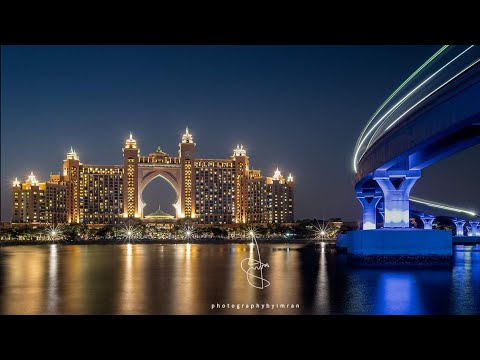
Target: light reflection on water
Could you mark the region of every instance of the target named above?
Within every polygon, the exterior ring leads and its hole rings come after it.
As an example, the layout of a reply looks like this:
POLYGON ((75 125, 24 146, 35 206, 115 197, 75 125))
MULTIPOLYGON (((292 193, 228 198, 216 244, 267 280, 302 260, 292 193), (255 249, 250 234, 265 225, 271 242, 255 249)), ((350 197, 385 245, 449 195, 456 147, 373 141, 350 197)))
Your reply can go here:
POLYGON ((50 246, 49 262, 48 283, 48 292, 47 309, 47 313, 51 314, 55 314, 57 312, 58 300, 59 296, 58 295, 58 257, 57 253, 58 249, 56 243, 50 246))
POLYGON ((415 315, 423 313, 420 301, 418 286, 414 274, 401 272, 401 273, 386 272, 381 274, 378 284, 378 293, 376 299, 376 309, 375 313, 380 314, 400 314, 415 315))
POLYGON ((231 245, 225 244, 179 244, 175 245, 155 244, 78 245, 18 246, 0 248, 0 314, 7 314, 480 314, 480 246, 456 246, 453 268, 396 270, 392 269, 354 268, 349 266, 345 255, 335 253, 326 248, 304 248, 300 245, 260 245, 262 262, 270 264, 264 271, 264 276, 272 285, 262 290, 250 286, 239 264, 254 250, 248 243, 231 245), (218 304, 299 304, 301 309, 210 309, 218 304))

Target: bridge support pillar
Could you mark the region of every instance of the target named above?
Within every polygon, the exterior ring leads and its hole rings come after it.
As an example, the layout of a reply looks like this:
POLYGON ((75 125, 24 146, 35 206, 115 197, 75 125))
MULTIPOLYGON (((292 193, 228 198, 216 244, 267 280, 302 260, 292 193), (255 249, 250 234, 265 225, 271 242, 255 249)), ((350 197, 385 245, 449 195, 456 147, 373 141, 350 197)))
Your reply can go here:
POLYGON ((429 216, 421 216, 420 219, 422 220, 424 227, 424 229, 432 229, 432 224, 435 219, 435 217, 429 216))
POLYGON ((480 221, 469 221, 470 227, 471 225, 471 230, 469 236, 480 236, 480 230, 479 225, 480 227, 480 221))
POLYGON ((384 197, 385 215, 384 228, 409 228, 409 221, 410 217, 409 208, 409 195, 412 188, 421 175, 419 170, 378 170, 380 171, 375 171, 374 178, 381 189, 384 197))
POLYGON ((367 230, 376 229, 376 207, 379 201, 381 200, 382 196, 381 194, 375 194, 371 195, 365 194, 357 194, 357 198, 362 205, 363 209, 363 230, 367 230))
POLYGON ((464 236, 464 226, 466 222, 465 220, 455 220, 453 221, 456 227, 456 236, 464 236))
POLYGON ((355 187, 356 195, 363 208, 362 229, 365 230, 369 230, 376 229, 376 211, 377 205, 383 196, 382 192, 378 185, 372 178, 365 181, 357 183, 355 187))
POLYGON ((384 224, 385 220, 385 215, 384 202, 383 201, 379 202, 379 203, 377 207, 379 213, 382 218, 382 221, 384 224))

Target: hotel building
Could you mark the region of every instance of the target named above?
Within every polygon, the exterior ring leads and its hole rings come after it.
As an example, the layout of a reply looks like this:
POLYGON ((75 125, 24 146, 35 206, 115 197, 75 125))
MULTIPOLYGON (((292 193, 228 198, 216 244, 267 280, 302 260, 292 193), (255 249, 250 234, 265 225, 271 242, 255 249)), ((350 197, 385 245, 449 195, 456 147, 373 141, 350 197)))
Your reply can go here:
POLYGON ((58 175, 50 175, 50 180, 42 183, 38 182, 34 174, 32 172, 24 183, 20 183, 17 178, 13 183, 13 192, 12 202, 13 206, 12 223, 23 223, 38 224, 45 223, 56 224, 67 222, 66 213, 67 188, 58 175))
MULTIPOLYGON (((123 165, 97 165, 83 164, 75 151, 71 149, 63 163, 63 171, 61 175, 52 175, 50 181, 44 185, 44 192, 49 194, 52 208, 62 210, 61 217, 57 211, 55 217, 39 207, 39 201, 16 201, 14 196, 14 222, 30 222, 34 219, 40 222, 62 219, 69 223, 102 224, 113 224, 120 223, 129 218, 145 219, 144 209, 145 205, 142 195, 143 191, 150 182, 157 177, 162 177, 172 186, 178 196, 175 205, 175 218, 188 218, 200 224, 267 223, 294 222, 293 177, 283 179, 278 168, 273 177, 262 177, 260 171, 249 169, 249 159, 243 145, 237 145, 229 159, 204 159, 196 157, 196 145, 191 134, 187 128, 179 144, 178 156, 172 156, 159 149, 143 157, 131 133, 123 148, 123 165), (60 187, 65 192, 63 197, 51 192, 48 185, 60 187)), ((14 183, 14 195, 19 186, 14 183)))
POLYGON ((247 223, 294 223, 294 183, 291 173, 286 180, 277 167, 273 177, 262 177, 259 170, 251 170, 247 187, 248 195, 247 223))

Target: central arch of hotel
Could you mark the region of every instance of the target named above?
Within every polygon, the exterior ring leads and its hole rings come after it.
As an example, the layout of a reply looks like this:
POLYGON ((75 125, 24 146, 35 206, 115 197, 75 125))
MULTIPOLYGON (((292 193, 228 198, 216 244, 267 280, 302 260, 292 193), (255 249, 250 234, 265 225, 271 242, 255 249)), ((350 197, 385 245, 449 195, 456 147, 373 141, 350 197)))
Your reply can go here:
POLYGON ((144 208, 146 204, 143 200, 143 191, 154 178, 161 177, 169 183, 176 192, 176 201, 173 205, 175 209, 176 218, 180 218, 181 210, 181 190, 182 185, 181 178, 181 169, 180 165, 176 166, 168 165, 157 165, 155 166, 138 164, 138 196, 139 212, 140 218, 144 218, 144 208))

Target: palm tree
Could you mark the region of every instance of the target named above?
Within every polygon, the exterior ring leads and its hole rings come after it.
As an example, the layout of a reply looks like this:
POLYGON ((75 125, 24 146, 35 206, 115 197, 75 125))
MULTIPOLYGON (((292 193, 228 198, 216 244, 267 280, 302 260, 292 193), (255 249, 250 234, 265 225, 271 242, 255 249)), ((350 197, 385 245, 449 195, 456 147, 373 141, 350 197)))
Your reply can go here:
POLYGON ((25 225, 27 226, 24 226, 19 229, 20 231, 19 235, 25 240, 25 239, 29 240, 33 240, 33 237, 35 232, 33 228, 29 225, 25 225))
POLYGON ((75 239, 77 235, 77 226, 74 224, 67 224, 69 225, 65 226, 64 231, 63 231, 67 239, 71 240, 75 240, 75 239))

